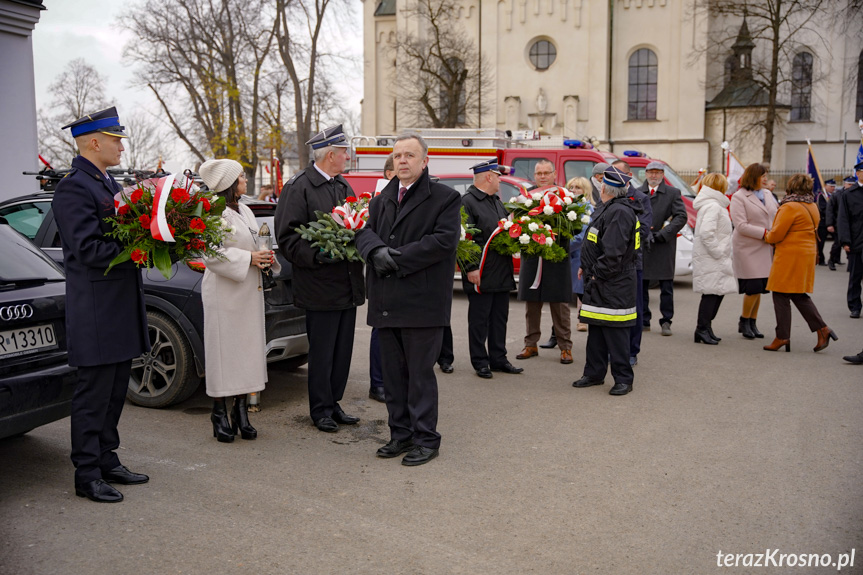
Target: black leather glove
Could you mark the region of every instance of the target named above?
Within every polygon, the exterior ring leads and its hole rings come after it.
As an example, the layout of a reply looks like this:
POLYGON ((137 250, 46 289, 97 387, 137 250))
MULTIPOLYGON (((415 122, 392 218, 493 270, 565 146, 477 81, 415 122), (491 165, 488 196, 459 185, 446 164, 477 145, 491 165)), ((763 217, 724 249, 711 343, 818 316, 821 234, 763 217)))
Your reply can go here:
POLYGON ((340 260, 334 258, 330 258, 325 252, 318 251, 315 255, 315 261, 318 263, 323 265, 336 263, 340 260))
POLYGON ((400 256, 401 252, 391 247, 381 246, 373 251, 369 256, 369 260, 372 266, 379 277, 383 277, 399 270, 397 263, 393 260, 392 256, 400 256))
POLYGON ((660 244, 666 243, 666 238, 659 233, 653 233, 652 237, 653 241, 654 242, 660 244))

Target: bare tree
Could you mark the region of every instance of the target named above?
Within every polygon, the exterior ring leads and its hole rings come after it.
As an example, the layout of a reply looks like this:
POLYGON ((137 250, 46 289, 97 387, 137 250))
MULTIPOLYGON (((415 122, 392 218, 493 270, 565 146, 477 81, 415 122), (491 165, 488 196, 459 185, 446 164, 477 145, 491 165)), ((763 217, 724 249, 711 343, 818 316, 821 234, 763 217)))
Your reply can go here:
POLYGON ((465 31, 457 17, 461 5, 455 0, 419 0, 403 12, 405 17, 418 23, 420 34, 401 32, 391 49, 398 69, 396 91, 400 116, 412 125, 448 128, 479 124, 479 92, 490 87, 492 78, 489 64, 480 58, 477 46, 465 31))
POLYGON ((61 130, 61 126, 85 115, 106 108, 107 104, 103 89, 107 79, 82 58, 71 60, 65 70, 58 75, 48 88, 52 98, 47 108, 39 111, 37 121, 40 152, 55 168, 69 166, 72 160, 78 153, 74 140, 68 131, 61 130))
POLYGON ((146 170, 155 170, 159 164, 161 159, 169 159, 174 152, 174 148, 165 128, 158 120, 146 111, 138 110, 133 112, 122 120, 129 138, 124 141, 125 151, 123 155, 123 166, 129 169, 146 170))

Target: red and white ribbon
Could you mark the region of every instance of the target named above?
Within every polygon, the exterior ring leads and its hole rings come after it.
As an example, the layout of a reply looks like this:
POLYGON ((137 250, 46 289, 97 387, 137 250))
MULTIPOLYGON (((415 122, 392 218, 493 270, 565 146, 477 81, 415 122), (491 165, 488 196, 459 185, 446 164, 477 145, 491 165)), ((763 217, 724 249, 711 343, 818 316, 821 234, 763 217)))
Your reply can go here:
POLYGON ((152 210, 150 231, 154 239, 167 242, 174 242, 175 240, 171 232, 166 216, 166 205, 169 198, 175 181, 180 174, 173 174, 159 179, 157 183, 153 199, 153 206, 152 210))
POLYGON ((481 294, 480 287, 482 274, 486 260, 490 244, 495 237, 500 233, 504 231, 503 225, 499 225, 492 233, 488 239, 483 249, 479 267, 479 272, 480 280, 478 284, 474 284, 474 286, 476 293, 481 294))
POLYGON ((541 283, 542 278, 543 264, 543 259, 539 258, 537 271, 534 282, 529 289, 533 290, 538 289, 541 283))
POLYGON ((545 193, 539 201, 539 205, 528 212, 529 215, 534 216, 543 214, 546 206, 551 207, 556 214, 562 211, 565 204, 561 197, 556 191, 560 188, 556 188, 545 193))
POLYGON ((368 208, 357 211, 349 204, 345 204, 332 209, 332 217, 337 223, 350 230, 357 230, 361 229, 365 226, 368 215, 368 208))

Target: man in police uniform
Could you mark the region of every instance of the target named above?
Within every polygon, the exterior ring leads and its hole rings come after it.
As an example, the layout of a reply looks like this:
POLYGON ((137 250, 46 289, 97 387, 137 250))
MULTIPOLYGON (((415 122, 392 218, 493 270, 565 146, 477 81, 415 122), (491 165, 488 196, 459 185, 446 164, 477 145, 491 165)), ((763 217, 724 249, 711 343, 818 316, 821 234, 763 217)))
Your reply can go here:
POLYGON ((285 183, 275 215, 276 234, 280 251, 293 265, 293 292, 295 304, 306 311, 306 324, 309 343, 308 389, 311 420, 318 429, 325 432, 337 432, 339 424, 352 425, 359 422, 359 418, 345 413, 338 403, 343 397, 351 364, 357 306, 363 305, 365 298, 362 263, 331 259, 325 253, 302 238, 295 228, 318 220, 315 210, 328 213, 354 195, 350 185, 341 175, 349 156, 349 144, 342 130, 342 125, 322 131, 305 143, 313 149, 314 163, 285 183))
POLYGON ((824 182, 824 189, 820 191, 815 201, 819 211, 820 218, 817 230, 817 265, 827 266, 824 254, 824 249, 828 231, 827 222, 827 214, 831 207, 830 201, 836 187, 835 179, 829 179, 824 182))
POLYGON ((523 372, 523 368, 516 368, 507 359, 505 345, 509 306, 509 294, 515 287, 512 257, 484 248, 492 233, 497 230, 499 221, 506 218, 508 214, 499 197, 501 169, 496 160, 490 160, 473 165, 474 181, 462 198, 462 205, 466 212, 468 225, 481 231, 472 239, 484 249, 480 261, 465 265, 462 275, 463 288, 469 301, 468 318, 469 348, 472 365, 479 377, 490 379, 493 371, 515 374, 523 372))
POLYGON ((603 384, 610 360, 614 385, 609 392, 613 395, 625 395, 633 390, 633 370, 629 360, 629 328, 636 323, 636 298, 637 294, 636 255, 640 242, 638 215, 642 209, 639 202, 625 196, 629 177, 617 168, 611 167, 605 172, 601 189, 603 203, 594 212, 583 245, 581 274, 585 283, 580 319, 589 325, 585 366, 582 377, 573 383, 573 387, 580 388, 603 384))
POLYGON ((842 249, 838 237, 837 223, 838 221, 838 210, 841 196, 848 187, 850 187, 849 178, 845 178, 843 187, 834 191, 829 201, 826 216, 827 231, 833 234, 833 243, 829 253, 828 266, 831 271, 836 271, 836 265, 844 265, 841 261, 841 255, 842 249))
POLYGON ((146 475, 134 473, 121 464, 115 452, 120 442, 117 428, 129 382, 132 359, 150 350, 141 277, 136 265, 129 261, 116 265, 109 273, 105 272, 112 260, 124 250, 118 241, 105 235, 113 228, 104 220, 115 215, 114 196, 122 187, 107 173, 108 167, 119 165, 123 149, 124 127, 120 125, 116 108, 112 107, 79 119, 62 128, 70 128, 80 153, 72 162, 72 169, 59 183, 54 194, 53 210, 60 235, 66 275, 66 334, 69 364, 78 367, 78 382, 72 401, 71 426, 72 461, 75 467, 75 494, 99 502, 119 502, 124 496, 108 483, 139 484, 150 480, 146 475))
POLYGON ((861 284, 863 284, 863 187, 860 182, 863 181, 863 162, 859 162, 855 167, 857 183, 853 186, 844 190, 839 201, 837 225, 838 242, 847 255, 848 263, 849 281, 847 291, 847 302, 851 318, 860 319, 863 308, 861 301, 861 284))

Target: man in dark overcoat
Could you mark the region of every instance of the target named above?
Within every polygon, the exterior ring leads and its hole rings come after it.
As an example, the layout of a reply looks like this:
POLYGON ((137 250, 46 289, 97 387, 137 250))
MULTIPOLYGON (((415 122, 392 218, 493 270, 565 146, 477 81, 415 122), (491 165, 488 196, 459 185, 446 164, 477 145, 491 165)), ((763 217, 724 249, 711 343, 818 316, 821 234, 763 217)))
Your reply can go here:
POLYGON ((632 391, 634 373, 629 361, 629 328, 636 323, 636 299, 637 295, 636 254, 641 241, 638 226, 638 214, 642 209, 638 201, 627 196, 628 176, 614 166, 605 172, 601 189, 603 203, 594 211, 584 240, 580 274, 584 281, 584 296, 579 318, 589 325, 585 365, 582 377, 573 383, 573 387, 580 388, 603 384, 610 362, 614 385, 609 392, 613 395, 624 395, 632 391))
POLYGON ((507 218, 508 214, 499 196, 501 170, 496 160, 490 160, 473 165, 474 181, 462 197, 462 204, 467 215, 468 226, 481 230, 472 239, 484 250, 478 262, 465 264, 462 275, 463 288, 468 298, 468 328, 471 363, 479 377, 490 379, 493 371, 515 374, 521 373, 524 369, 514 367, 507 358, 505 346, 510 294, 515 287, 512 256, 499 254, 486 246, 491 236, 499 227, 500 220, 507 218))
POLYGON ((830 200, 835 191, 836 185, 834 179, 829 179, 824 182, 824 189, 820 191, 815 199, 819 212, 820 218, 817 230, 817 265, 821 265, 826 266, 827 264, 824 253, 824 249, 828 233, 827 215, 831 208, 830 200))
POLYGON ((854 182, 853 178, 846 178, 843 182, 843 187, 835 190, 830 200, 826 215, 827 230, 833 235, 833 243, 830 250, 828 260, 828 266, 831 271, 836 271, 836 265, 843 265, 841 258, 842 248, 838 238, 838 211, 841 197, 845 190, 851 186, 854 182))
POLYGON ((357 247, 370 268, 368 275, 368 324, 379 329, 383 366, 383 376, 391 437, 391 441, 376 452, 379 457, 391 458, 407 452, 401 464, 411 466, 427 463, 438 455, 441 437, 437 431, 438 407, 438 390, 434 366, 441 350, 444 328, 450 324, 453 274, 460 231, 460 195, 450 187, 430 180, 428 170, 428 148, 424 140, 415 134, 397 137, 392 151, 397 175, 371 203, 367 227, 357 238, 357 247))
POLYGON ((643 299, 642 326, 649 331, 652 314, 649 305, 649 285, 651 281, 658 281, 660 289, 660 325, 663 335, 670 336, 672 319, 674 314, 673 293, 673 282, 675 269, 677 234, 687 222, 687 213, 679 190, 666 184, 664 180, 665 165, 661 162, 651 161, 646 168, 646 181, 640 189, 644 193, 649 195, 652 209, 651 243, 643 255, 643 299))
MULTIPOLYGON (((541 258, 522 255, 519 274, 518 299, 525 302, 526 334, 524 340, 524 350, 515 358, 521 361, 538 355, 538 342, 541 335, 541 313, 544 302, 548 302, 553 324, 553 334, 560 350, 560 362, 564 364, 572 364, 571 321, 569 303, 572 298, 572 279, 569 257, 561 262, 554 263, 542 260, 541 258)), ((555 173, 554 163, 544 159, 535 164, 535 183, 541 188, 554 185, 555 173)), ((569 254, 569 240, 559 236, 555 241, 569 254)))
POLYGON ((66 276, 66 332, 69 364, 78 367, 78 383, 72 400, 71 429, 72 460, 75 467, 75 490, 77 495, 99 502, 123 501, 123 495, 108 483, 137 484, 148 482, 146 475, 131 472, 121 464, 115 451, 120 443, 117 427, 125 401, 133 359, 150 350, 141 274, 136 265, 128 260, 105 272, 112 260, 124 250, 118 241, 105 235, 113 229, 106 219, 115 215, 114 197, 122 188, 107 171, 109 167, 119 165, 123 149, 124 127, 120 125, 116 108, 112 107, 81 118, 63 128, 70 128, 81 154, 72 161, 72 168, 57 186, 52 204, 63 251, 66 276))
POLYGON ((279 250, 293 266, 292 286, 295 305, 306 311, 306 325, 309 344, 308 385, 310 415, 314 425, 323 432, 337 432, 339 424, 353 425, 359 422, 359 418, 345 413, 339 404, 343 397, 351 365, 357 307, 365 302, 363 263, 336 260, 301 237, 296 228, 318 220, 315 211, 330 213, 334 207, 344 204, 347 198, 353 196, 353 191, 341 174, 349 157, 349 144, 340 125, 324 130, 305 143, 313 149, 314 163, 290 179, 284 186, 275 215, 275 226, 279 250))
POLYGON ((847 291, 847 304, 851 313, 850 317, 856 319, 860 318, 863 307, 861 300, 861 284, 863 284, 863 187, 860 182, 863 181, 863 162, 859 162, 855 167, 857 183, 853 186, 844 190, 840 198, 837 223, 838 242, 847 255, 848 263, 849 281, 847 291))

